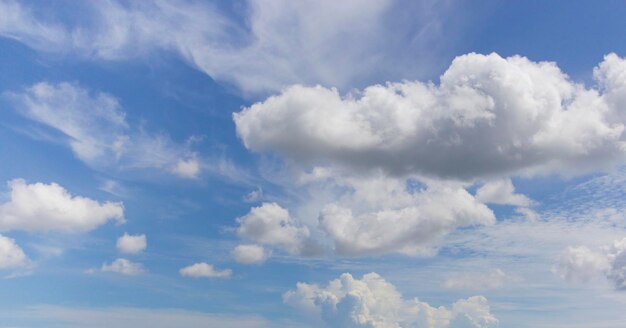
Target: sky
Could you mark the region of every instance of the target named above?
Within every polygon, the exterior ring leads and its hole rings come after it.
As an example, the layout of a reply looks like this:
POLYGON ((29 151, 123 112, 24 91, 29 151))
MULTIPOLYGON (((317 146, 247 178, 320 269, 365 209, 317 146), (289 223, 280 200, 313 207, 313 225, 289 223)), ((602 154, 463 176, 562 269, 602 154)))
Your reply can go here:
POLYGON ((363 1, 211 0, 0 1, 0 327, 562 327, 622 327, 626 313, 626 69, 626 3, 619 1, 363 1))

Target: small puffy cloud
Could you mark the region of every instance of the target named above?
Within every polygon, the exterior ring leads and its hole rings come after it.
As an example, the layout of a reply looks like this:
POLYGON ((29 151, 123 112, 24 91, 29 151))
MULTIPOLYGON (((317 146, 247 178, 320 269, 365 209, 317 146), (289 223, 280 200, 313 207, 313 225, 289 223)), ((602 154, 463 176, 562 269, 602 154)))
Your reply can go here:
POLYGON ((239 245, 235 247, 232 253, 237 263, 250 264, 262 263, 267 259, 268 255, 266 251, 262 246, 250 244, 246 244, 242 245, 239 245))
POLYGON ((23 179, 16 179, 8 182, 10 192, 8 201, 0 205, 0 231, 14 230, 37 231, 53 231, 76 232, 92 230, 109 221, 115 221, 119 223, 124 223, 124 209, 121 203, 107 202, 102 203, 85 197, 71 195, 67 190, 55 183, 48 184, 42 183, 27 184, 23 179))
POLYGON ((126 233, 124 235, 118 238, 116 245, 118 251, 128 254, 135 254, 139 253, 143 251, 147 248, 147 239, 145 234, 137 235, 130 235, 126 233))
POLYGON ((184 160, 179 160, 176 164, 172 170, 173 173, 181 177, 186 178, 192 179, 197 178, 200 171, 200 164, 196 158, 192 158, 184 160))
POLYGON ((211 265, 203 262, 201 263, 196 263, 192 265, 183 268, 178 271, 183 276, 197 278, 229 278, 232 274, 232 269, 217 270, 211 265))
POLYGON ((495 289, 504 287, 508 284, 517 281, 517 277, 510 276, 500 269, 496 269, 488 272, 478 272, 474 273, 468 272, 453 275, 447 278, 443 283, 443 287, 449 289, 474 290, 480 290, 495 289))
POLYGON ((409 81, 370 86, 361 91, 342 96, 337 90, 318 86, 308 87, 297 85, 287 88, 280 94, 254 104, 233 115, 237 132, 246 147, 252 151, 276 153, 298 163, 310 165, 332 163, 360 170, 381 169, 392 175, 414 174, 467 180, 517 174, 578 172, 600 169, 624 162, 626 148, 623 117, 620 105, 626 89, 617 77, 623 69, 624 59, 609 54, 596 71, 596 79, 603 89, 587 88, 570 80, 553 62, 534 62, 519 56, 504 58, 494 53, 486 55, 472 53, 455 58, 438 84, 409 81))
POLYGON ((487 300, 481 296, 475 296, 455 302, 450 309, 442 306, 434 307, 417 299, 406 299, 398 292, 394 286, 375 273, 366 274, 360 280, 345 272, 337 279, 331 281, 324 287, 313 284, 298 283, 295 290, 289 291, 282 295, 284 302, 301 310, 319 316, 329 327, 418 327, 441 328, 454 326, 491 327, 497 325, 498 321, 491 313, 487 300))
POLYGON ((150 134, 140 127, 133 129, 128 123, 124 112, 117 98, 107 93, 89 91, 76 84, 64 82, 55 84, 40 82, 19 93, 5 93, 6 97, 11 100, 15 110, 25 117, 55 130, 65 136, 64 141, 78 158, 94 168, 155 169, 172 173, 183 178, 196 178, 201 169, 200 161, 190 147, 190 143, 178 144, 165 134, 150 134))
POLYGON ((515 193, 515 189, 510 179, 502 179, 500 180, 490 181, 481 186, 476 192, 476 199, 484 203, 507 205, 512 205, 522 207, 526 207, 531 205, 531 200, 524 195, 515 193))
POLYGON ((288 210, 283 208, 275 203, 263 203, 261 206, 252 208, 248 214, 237 219, 238 224, 237 233, 242 237, 261 244, 272 245, 278 245, 283 247, 292 253, 302 253, 306 240, 309 236, 309 231, 307 227, 302 226, 298 226, 296 221, 291 217, 288 210))
POLYGON ((28 259, 26 255, 22 249, 17 245, 13 239, 0 235, 0 269, 12 268, 24 266, 28 263, 28 259))
POLYGON ((107 272, 113 272, 122 274, 127 275, 137 275, 141 274, 145 272, 145 270, 142 264, 133 262, 123 258, 119 258, 108 264, 103 264, 100 271, 107 272))

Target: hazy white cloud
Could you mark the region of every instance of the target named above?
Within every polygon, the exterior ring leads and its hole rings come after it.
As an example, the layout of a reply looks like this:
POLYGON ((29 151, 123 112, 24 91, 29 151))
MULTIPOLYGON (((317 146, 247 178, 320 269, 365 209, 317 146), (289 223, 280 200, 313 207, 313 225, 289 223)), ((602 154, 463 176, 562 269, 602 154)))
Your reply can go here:
POLYGON ((145 270, 142 264, 133 262, 123 258, 119 258, 110 263, 111 264, 104 263, 101 268, 101 271, 106 272, 113 272, 122 274, 127 275, 137 275, 141 274, 145 272, 145 270))
POLYGON ((127 195, 128 194, 128 190, 124 187, 124 185, 117 181, 109 179, 104 179, 98 188, 98 189, 119 197, 123 197, 127 195))
POLYGON ((258 188, 252 191, 246 195, 244 197, 244 201, 249 202, 256 202, 262 199, 263 197, 263 191, 259 186, 258 188))
POLYGON ((239 245, 234 248, 232 253, 237 263, 250 264, 262 263, 267 259, 268 255, 267 251, 263 247, 258 245, 248 244, 242 244, 244 245, 239 245))
POLYGON ((610 266, 606 253, 595 252, 584 246, 580 246, 578 247, 568 247, 555 267, 554 272, 561 278, 568 281, 573 281, 586 282, 595 277, 601 272, 608 270, 610 266))
MULTIPOLYGON (((35 319, 44 326, 51 327, 79 327, 102 328, 114 327, 123 328, 161 328, 184 327, 209 327, 232 328, 253 328, 279 327, 283 326, 261 317, 253 315, 231 315, 227 314, 198 312, 181 309, 156 309, 124 307, 91 308, 87 307, 68 307, 53 305, 38 305, 17 309, 12 309, 9 318, 28 321, 35 319)), ((0 312, 0 317, 5 317, 0 312)))
POLYGON ((48 184, 42 183, 27 184, 23 179, 16 179, 8 182, 10 192, 8 201, 0 205, 0 230, 50 231, 54 230, 58 231, 71 232, 89 231, 109 221, 115 221, 119 223, 124 223, 124 209, 121 203, 107 202, 102 203, 85 197, 71 195, 67 190, 55 183, 48 184))
POLYGON ((443 282, 443 287, 449 289, 476 290, 480 290, 495 289, 505 287, 509 284, 518 281, 519 278, 509 275, 500 269, 496 269, 488 272, 470 272, 458 273, 450 276, 443 282))
POLYGON ((139 253, 143 251, 147 248, 147 239, 145 234, 137 235, 130 235, 124 232, 124 235, 118 238, 117 241, 116 246, 118 250, 123 253, 130 254, 135 254, 139 253))
POLYGON ((232 274, 232 269, 217 270, 211 265, 203 262, 201 263, 196 263, 192 265, 183 268, 179 270, 180 274, 183 276, 197 278, 229 278, 232 274))
POLYGON ((234 114, 237 132, 246 147, 252 151, 279 155, 278 173, 271 175, 298 199, 289 206, 295 222, 307 227, 312 237, 332 246, 339 255, 355 256, 395 252, 433 255, 438 239, 462 227, 495 223, 494 215, 483 203, 515 205, 517 213, 531 220, 538 220, 538 214, 528 206, 534 205, 529 198, 516 192, 509 176, 529 176, 548 173, 571 174, 607 169, 623 162, 625 146, 620 111, 607 97, 612 92, 620 92, 619 84, 603 82, 621 70, 621 58, 609 54, 596 71, 597 87, 587 87, 573 82, 552 62, 534 62, 519 56, 503 58, 494 53, 489 55, 470 54, 457 57, 440 79, 439 84, 407 81, 373 86, 341 96, 337 90, 320 86, 308 87, 296 85, 234 114), (466 191, 469 184, 486 180, 474 197, 466 191), (451 181, 466 180, 467 184, 451 181))
POLYGON ((337 279, 331 281, 325 287, 314 284, 298 283, 296 289, 287 292, 282 296, 285 303, 312 314, 317 314, 329 327, 427 327, 431 328, 454 327, 491 327, 497 325, 498 321, 491 313, 487 300, 481 296, 475 296, 455 302, 451 308, 435 307, 417 299, 406 299, 398 292, 394 286, 375 273, 366 274, 360 279, 356 279, 348 273, 344 273, 337 279))
POLYGON ((616 289, 626 289, 626 237, 620 240, 616 240, 611 244, 594 251, 585 246, 569 247, 552 270, 563 279, 568 281, 587 282, 601 275, 613 283, 616 289))
MULTIPOLYGON (((245 16, 238 21, 208 2, 169 0, 153 2, 96 1, 70 10, 78 10, 86 19, 78 23, 60 23, 51 7, 41 6, 30 8, 24 4, 9 0, 2 0, 0 4, 0 35, 14 39, 40 51, 76 54, 82 57, 106 60, 120 60, 134 58, 163 50, 175 52, 191 65, 215 79, 232 83, 245 92, 275 91, 294 83, 320 83, 348 88, 383 75, 389 78, 400 79, 421 74, 432 65, 425 65, 439 60, 438 54, 453 38, 449 32, 444 39, 440 21, 455 19, 446 3, 431 1, 399 5, 390 0, 363 1, 300 1, 296 3, 285 0, 263 1, 251 0, 243 3, 245 16), (410 16, 398 14, 407 11, 407 6, 413 9, 410 16), (362 70, 360 66, 376 67, 376 70, 362 70)), ((451 24, 447 29, 454 29, 457 24, 451 24)))
POLYGON ((507 205, 511 205, 523 207, 527 207, 531 204, 531 200, 524 195, 515 193, 515 189, 510 179, 503 179, 499 180, 490 181, 481 186, 476 192, 476 199, 484 203, 507 205))
POLYGON ((288 210, 283 208, 275 203, 264 203, 260 206, 251 208, 249 213, 244 216, 237 219, 239 226, 237 230, 238 235, 242 237, 261 244, 282 246, 292 253, 298 253, 302 252, 309 234, 308 228, 303 226, 298 226, 296 221, 290 215, 288 210))
POLYGON ((20 93, 5 93, 17 112, 28 118, 58 131, 66 137, 64 141, 78 158, 93 167, 100 168, 117 167, 127 169, 157 169, 172 173, 183 178, 195 178, 200 173, 201 167, 199 160, 188 143, 178 144, 165 134, 149 134, 142 128, 131 128, 126 119, 126 114, 116 98, 107 93, 92 93, 78 85, 64 82, 56 84, 40 82, 20 93))
POLYGON ((612 82, 611 77, 619 73, 624 60, 614 55, 608 55, 596 71, 596 80, 603 88, 587 88, 570 80, 553 62, 534 62, 519 56, 503 58, 496 54, 482 55, 473 53, 457 57, 442 76, 438 85, 416 81, 375 85, 341 96, 337 90, 318 86, 308 87, 296 85, 234 114, 238 134, 248 149, 258 152, 278 153, 291 161, 309 165, 342 165, 358 170, 380 169, 394 175, 417 174, 447 178, 471 179, 498 176, 553 172, 566 174, 606 168, 624 161, 624 123, 615 99, 625 90, 620 84, 612 82))
POLYGON ((0 269, 12 268, 24 266, 28 263, 28 259, 26 255, 22 249, 16 244, 14 239, 9 238, 2 235, 0 235, 0 269))
POLYGON ((68 36, 63 27, 55 24, 45 24, 35 18, 32 12, 29 8, 25 8, 22 3, 10 0, 4 0, 0 2, 0 34, 6 37, 18 40, 32 47, 40 49, 49 49, 49 51, 62 51, 68 36))
POLYGON ((181 177, 188 178, 192 179, 197 177, 200 171, 200 164, 196 158, 192 158, 185 160, 179 160, 176 164, 172 171, 172 172, 181 177))

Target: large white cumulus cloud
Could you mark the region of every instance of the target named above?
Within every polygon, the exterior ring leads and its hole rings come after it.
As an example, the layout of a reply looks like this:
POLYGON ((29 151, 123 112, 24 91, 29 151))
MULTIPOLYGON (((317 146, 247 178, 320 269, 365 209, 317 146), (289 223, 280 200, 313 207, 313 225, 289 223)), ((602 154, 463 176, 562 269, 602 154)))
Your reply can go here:
POLYGON ((55 183, 48 184, 42 183, 27 184, 23 179, 15 179, 8 182, 10 190, 9 200, 0 205, 0 231, 14 230, 37 231, 60 231, 71 232, 91 230, 109 221, 115 221, 119 223, 124 223, 124 209, 121 203, 107 202, 102 203, 85 197, 71 195, 67 190, 55 183))
POLYGON ((624 159, 624 123, 622 117, 625 88, 619 76, 623 75, 624 60, 614 55, 607 56, 594 75, 601 89, 587 88, 570 80, 553 62, 534 62, 519 56, 503 58, 496 54, 484 55, 474 53, 457 57, 442 76, 438 85, 415 81, 370 86, 362 91, 341 96, 335 88, 293 86, 274 96, 234 114, 237 132, 247 148, 259 152, 274 152, 301 163, 335 163, 365 169, 379 168, 396 175, 417 174, 447 178, 469 179, 500 175, 540 172, 573 172, 608 166, 624 159))
POLYGON ((497 325, 498 321, 491 313, 487 300, 481 296, 475 296, 455 302, 451 308, 435 307, 417 299, 404 299, 394 286, 375 273, 366 274, 360 279, 356 279, 350 274, 344 273, 337 279, 330 281, 327 286, 323 287, 314 284, 298 283, 296 289, 286 292, 283 296, 284 302, 309 313, 317 314, 330 327, 370 327, 374 328, 419 327, 437 328, 452 327, 491 327, 497 325))

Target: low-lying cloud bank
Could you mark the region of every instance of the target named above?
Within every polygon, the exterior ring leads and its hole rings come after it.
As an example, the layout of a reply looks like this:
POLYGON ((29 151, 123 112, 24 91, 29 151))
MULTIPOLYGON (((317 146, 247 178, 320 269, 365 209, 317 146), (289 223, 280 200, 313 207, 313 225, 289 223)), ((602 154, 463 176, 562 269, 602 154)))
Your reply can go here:
POLYGON ((344 273, 337 279, 330 281, 327 286, 323 287, 314 284, 298 283, 296 289, 286 292, 283 296, 284 302, 319 318, 331 327, 373 327, 377 328, 392 327, 423 327, 436 328, 459 327, 495 327, 499 321, 492 315, 486 298, 482 296, 475 296, 456 301, 450 308, 432 306, 417 299, 404 299, 394 286, 375 273, 365 274, 361 279, 357 279, 348 273, 344 273))

